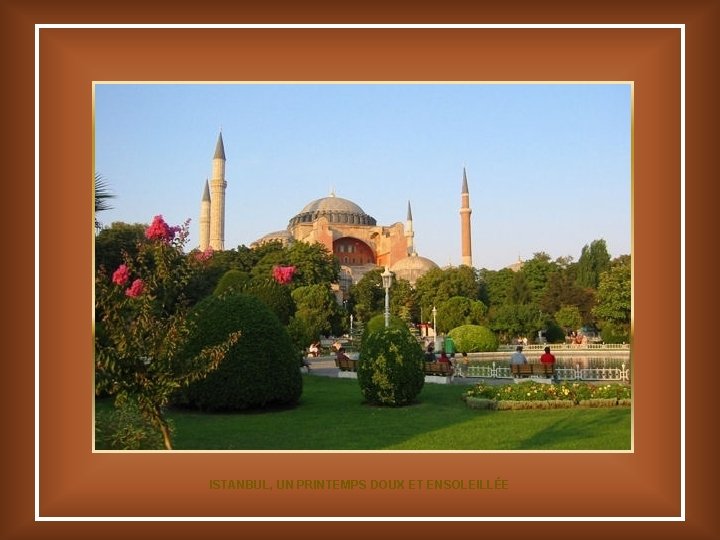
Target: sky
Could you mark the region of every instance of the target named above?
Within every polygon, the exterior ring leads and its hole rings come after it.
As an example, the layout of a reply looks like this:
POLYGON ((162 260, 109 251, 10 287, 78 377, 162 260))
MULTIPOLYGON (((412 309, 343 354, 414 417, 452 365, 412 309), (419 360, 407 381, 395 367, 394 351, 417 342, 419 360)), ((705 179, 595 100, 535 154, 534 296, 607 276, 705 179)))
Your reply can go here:
POLYGON ((498 270, 540 252, 577 261, 584 246, 603 238, 612 257, 631 253, 631 89, 629 84, 116 84, 97 83, 95 87, 95 172, 103 176, 112 194, 111 209, 97 214, 100 222, 148 223, 160 213, 171 226, 191 219, 188 249, 197 246, 200 203, 206 179, 210 177, 217 136, 222 129, 226 158, 225 249, 248 245, 268 233, 286 228, 289 220, 311 201, 331 194, 353 201, 382 225, 405 222, 408 200, 412 207, 416 251, 443 266, 460 264, 460 210, 463 167, 467 172, 472 218, 472 254, 474 267, 498 270))

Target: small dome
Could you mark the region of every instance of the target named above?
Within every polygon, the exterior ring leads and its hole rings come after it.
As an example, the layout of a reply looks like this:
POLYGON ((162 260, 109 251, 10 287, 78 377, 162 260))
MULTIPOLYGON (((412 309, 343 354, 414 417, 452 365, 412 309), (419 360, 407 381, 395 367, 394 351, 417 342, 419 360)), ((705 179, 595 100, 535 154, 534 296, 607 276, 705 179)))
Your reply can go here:
POLYGON ((412 286, 419 278, 430 270, 438 268, 438 265, 431 260, 427 258, 419 256, 415 253, 398 261, 390 267, 390 271, 394 273, 396 278, 408 280, 412 286))
POLYGON ((265 235, 251 244, 251 247, 259 246, 269 242, 278 241, 282 242, 283 245, 286 245, 292 241, 292 236, 288 230, 282 230, 269 233, 265 235))
POLYGON ((315 221, 321 217, 326 217, 330 222, 360 225, 365 225, 376 226, 376 220, 364 212, 363 209, 351 201, 333 195, 315 200, 306 205, 299 213, 290 220, 289 227, 293 226, 300 223, 310 223, 315 221))

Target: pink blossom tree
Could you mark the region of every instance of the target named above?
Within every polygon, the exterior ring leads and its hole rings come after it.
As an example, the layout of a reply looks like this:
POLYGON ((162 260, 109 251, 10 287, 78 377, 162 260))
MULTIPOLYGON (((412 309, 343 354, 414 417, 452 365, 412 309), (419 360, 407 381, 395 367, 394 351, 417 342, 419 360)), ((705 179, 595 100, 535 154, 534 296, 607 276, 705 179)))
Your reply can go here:
POLYGON ((137 255, 133 260, 125 253, 123 263, 109 276, 102 271, 96 276, 96 318, 102 331, 96 332, 95 347, 96 391, 114 396, 116 408, 128 407, 137 409, 144 420, 161 434, 165 449, 172 450, 171 431, 164 410, 175 390, 201 378, 216 368, 239 338, 239 333, 231 333, 221 344, 205 348, 192 358, 188 358, 182 353, 193 325, 188 317, 189 308, 184 291, 194 275, 212 254, 207 252, 203 257, 189 256, 182 250, 187 241, 189 220, 179 227, 169 227, 161 216, 156 216, 145 232, 146 241, 139 244, 137 255))

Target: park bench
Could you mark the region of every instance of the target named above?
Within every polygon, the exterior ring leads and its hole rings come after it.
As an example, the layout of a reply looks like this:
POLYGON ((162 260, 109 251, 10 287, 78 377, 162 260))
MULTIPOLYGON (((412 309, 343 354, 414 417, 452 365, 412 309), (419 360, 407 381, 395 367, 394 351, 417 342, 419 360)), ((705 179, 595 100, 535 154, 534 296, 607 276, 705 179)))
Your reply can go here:
POLYGON ((357 372, 358 360, 347 358, 336 359, 336 365, 341 371, 357 372))
POLYGON ((424 369, 425 375, 444 376, 452 376, 453 372, 453 368, 451 364, 447 362, 424 362, 424 369))
POLYGON ((529 377, 533 377, 552 378, 555 373, 555 368, 554 364, 532 363, 526 364, 511 364, 511 372, 513 376, 522 378, 529 377))

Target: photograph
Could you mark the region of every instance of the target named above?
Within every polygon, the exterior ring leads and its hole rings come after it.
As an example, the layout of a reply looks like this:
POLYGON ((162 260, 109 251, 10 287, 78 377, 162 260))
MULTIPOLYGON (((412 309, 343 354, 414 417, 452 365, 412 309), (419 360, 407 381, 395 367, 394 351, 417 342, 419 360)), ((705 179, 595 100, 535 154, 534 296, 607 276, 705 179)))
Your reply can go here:
POLYGON ((362 450, 366 451, 441 450, 631 450, 632 86, 631 82, 573 83, 396 83, 373 81, 362 83, 95 83, 94 88, 95 450, 362 450))

